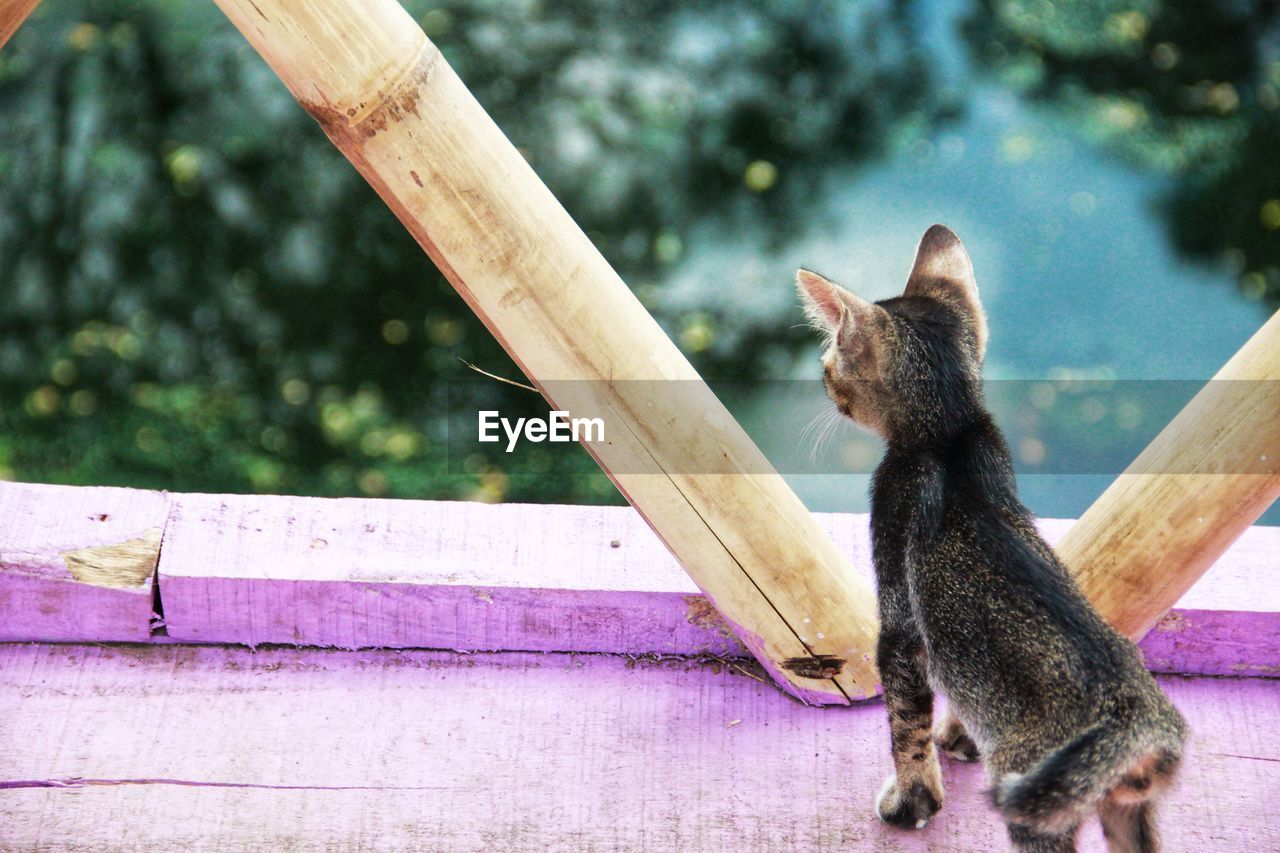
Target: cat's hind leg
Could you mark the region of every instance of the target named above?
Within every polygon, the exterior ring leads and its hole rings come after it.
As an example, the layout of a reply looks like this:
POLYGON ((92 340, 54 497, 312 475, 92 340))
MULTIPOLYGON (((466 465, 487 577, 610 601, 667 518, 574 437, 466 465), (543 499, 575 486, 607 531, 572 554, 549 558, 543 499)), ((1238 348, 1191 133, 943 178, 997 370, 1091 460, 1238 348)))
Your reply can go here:
POLYGON ((1027 827, 1019 825, 1008 825, 1009 836, 1015 850, 1019 853, 1074 853, 1076 849, 1076 837, 1079 827, 1074 827, 1060 834, 1044 834, 1027 827))
POLYGON ((884 686, 886 706, 889 714, 891 748, 895 770, 882 787, 876 802, 877 815, 886 823, 905 828, 923 828, 943 804, 943 794, 940 767, 931 734, 933 697, 922 667, 923 643, 918 634, 908 626, 885 625, 882 629, 878 646, 878 664, 884 686))
POLYGON ((1154 803, 1150 800, 1134 804, 1118 802, 1110 797, 1104 799, 1099 807, 1098 813, 1101 820, 1104 835, 1111 853, 1157 853, 1161 848, 1154 817, 1154 803))
POLYGON ((962 762, 976 762, 979 758, 979 750, 973 739, 968 735, 962 722, 949 711, 934 729, 933 736, 935 742, 939 748, 953 759, 962 762))

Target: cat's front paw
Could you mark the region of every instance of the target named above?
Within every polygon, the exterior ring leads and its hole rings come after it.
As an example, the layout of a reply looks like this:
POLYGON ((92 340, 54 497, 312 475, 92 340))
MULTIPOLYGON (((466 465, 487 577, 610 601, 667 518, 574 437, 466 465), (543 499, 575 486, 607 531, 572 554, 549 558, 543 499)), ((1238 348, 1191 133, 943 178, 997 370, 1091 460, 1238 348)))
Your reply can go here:
POLYGON ((905 829, 919 829, 925 827, 929 821, 942 807, 943 795, 941 787, 934 790, 922 779, 913 780, 909 785, 900 785, 896 773, 887 779, 881 789, 876 802, 876 812, 883 822, 905 829))
POLYGON ((955 760, 963 762, 976 762, 979 758, 979 750, 973 739, 967 734, 962 723, 954 717, 949 715, 935 731, 933 737, 939 749, 955 760))

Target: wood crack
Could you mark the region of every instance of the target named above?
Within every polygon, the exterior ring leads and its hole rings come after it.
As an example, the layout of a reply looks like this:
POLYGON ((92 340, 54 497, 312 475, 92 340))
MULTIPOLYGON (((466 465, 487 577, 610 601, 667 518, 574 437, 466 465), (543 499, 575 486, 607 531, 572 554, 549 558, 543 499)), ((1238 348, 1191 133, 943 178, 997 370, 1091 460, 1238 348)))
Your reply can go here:
MULTIPOLYGON (((659 470, 668 480, 709 532, 722 547, 727 555, 732 559, 748 582, 753 586, 810 657, 814 657, 814 652, 768 596, 702 515, 697 507, 642 439, 624 418, 619 419, 641 448, 650 457, 659 470)), ((851 704, 851 700, 845 688, 833 677, 841 670, 837 667, 830 675, 823 674, 819 675, 806 675, 789 668, 788 670, 802 677, 818 679, 829 678, 847 704, 851 704)))
POLYGON ((1213 755, 1221 757, 1227 757, 1245 760, 1280 763, 1280 758, 1276 758, 1260 756, 1245 755, 1226 753, 1212 753, 1213 755))

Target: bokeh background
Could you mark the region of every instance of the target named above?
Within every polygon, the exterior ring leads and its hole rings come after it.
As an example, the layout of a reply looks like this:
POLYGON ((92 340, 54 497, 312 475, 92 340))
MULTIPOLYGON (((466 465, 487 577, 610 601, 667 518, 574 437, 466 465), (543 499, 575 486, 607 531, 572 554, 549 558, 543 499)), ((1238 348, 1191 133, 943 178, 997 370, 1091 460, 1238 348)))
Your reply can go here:
MULTIPOLYGON (((406 5, 463 79, 704 376, 738 383, 730 406, 764 447, 809 441, 778 409, 809 419, 824 409, 820 386, 780 403, 778 381, 816 376, 817 343, 802 325, 791 283, 795 266, 809 265, 876 299, 900 290, 919 234, 935 220, 950 224, 969 245, 992 325, 988 377, 1055 382, 1000 418, 1014 429, 1026 502, 1041 515, 1078 515, 1115 472, 1040 473, 1045 432, 1106 448, 1131 446, 1134 433, 1157 430, 1170 408, 1091 393, 1102 383, 1208 379, 1280 303, 1280 4, 1266 0, 744 2, 458 0, 406 5)), ((154 0, 45 3, 0 53, 0 478, 209 491, 528 501, 621 502, 580 447, 531 446, 514 466, 498 448, 450 454, 447 413, 497 405, 538 410, 538 401, 476 377, 463 362, 518 379, 519 372, 399 224, 212 4, 154 0)), ((820 465, 786 475, 813 509, 865 510, 865 474, 826 474, 820 465)), ((1169 382, 1180 402, 1197 382, 1169 382)))

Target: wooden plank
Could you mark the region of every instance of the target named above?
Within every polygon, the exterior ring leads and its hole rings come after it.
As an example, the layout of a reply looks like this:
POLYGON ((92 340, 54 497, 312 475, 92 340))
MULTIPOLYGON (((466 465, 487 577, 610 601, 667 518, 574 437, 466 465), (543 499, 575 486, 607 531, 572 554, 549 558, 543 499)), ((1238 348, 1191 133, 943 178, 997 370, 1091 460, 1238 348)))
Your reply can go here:
POLYGON ((0 0, 0 50, 25 21, 41 0, 0 0))
POLYGON ((472 308, 556 409, 606 421, 606 439, 583 443, 631 503, 641 512, 742 640, 788 691, 812 703, 842 703, 873 694, 879 685, 873 662, 877 632, 874 595, 815 523, 802 504, 466 88, 414 21, 392 0, 325 0, 304 4, 268 0, 217 0, 222 9, 406 226, 472 308), (835 678, 807 677, 802 663, 817 654, 843 662, 835 678), (826 629, 809 634, 805 619, 826 629))
POLYGON ((0 640, 40 639, 57 640, 147 641, 151 631, 153 577, 168 509, 166 496, 158 492, 109 488, 84 488, 0 482, 0 640))
POLYGON ((1280 495, 1280 316, 1278 312, 1255 334, 1083 515, 1059 545, 1059 554, 1077 576, 1085 593, 1118 629, 1136 638, 1144 636, 1231 545, 1280 495))
MULTIPOLYGON (((141 543, 141 571, 154 562, 160 528, 170 512, 160 572, 170 640, 183 642, 276 643, 357 648, 369 647, 740 655, 747 651, 636 513, 628 508, 323 499, 262 496, 161 495, 153 492, 0 483, 0 635, 2 640, 148 640, 152 581, 124 589, 93 582, 84 559, 70 561, 84 579, 77 580, 62 553, 125 544, 125 556, 141 543)), ((1274 576, 1280 563, 1280 528, 1250 529, 1141 644, 1153 671, 1195 674, 1280 676, 1280 586, 1258 580, 1274 576)), ((818 514, 816 520, 865 578, 872 576, 866 515, 818 514)), ((1043 520, 1042 531, 1054 543, 1072 526, 1070 520, 1043 520)))
MULTIPOLYGON (((873 814, 873 796, 890 769, 883 705, 877 701, 834 712, 805 708, 765 684, 733 671, 697 661, 638 662, 615 656, 481 655, 417 652, 247 651, 213 647, 122 648, 11 646, 0 651, 0 846, 5 849, 191 851, 316 849, 575 850, 1005 850, 1004 831, 988 806, 981 771, 974 765, 944 764, 947 804, 928 829, 913 833, 884 828, 873 814)), ((1163 678, 1161 684, 1189 720, 1191 733, 1182 777, 1163 812, 1162 825, 1168 850, 1270 850, 1280 846, 1273 802, 1280 783, 1280 684, 1265 680, 1163 678)), ((1081 849, 1102 850, 1098 827, 1089 826, 1081 849)))
MULTIPOLYGON (((415 647, 494 651, 509 650, 740 655, 746 651, 634 510, 626 508, 240 496, 175 495, 160 572, 169 637, 179 641, 360 647, 415 647)), ((1280 675, 1280 585, 1257 582, 1280 571, 1280 527, 1250 529, 1219 562, 1218 566, 1143 643, 1149 664, 1156 671, 1235 675, 1280 675)), ((816 520, 869 584, 872 573, 867 515, 817 514, 816 520)), ((1058 541, 1074 522, 1044 519, 1040 526, 1050 542, 1058 541)), ((801 622, 817 636, 825 626, 801 622)))
POLYGON ((490 651, 503 650, 744 654, 745 649, 635 511, 621 507, 584 507, 253 496, 176 495, 162 562, 162 591, 170 639, 193 642, 272 643, 344 647, 418 647, 490 651))

